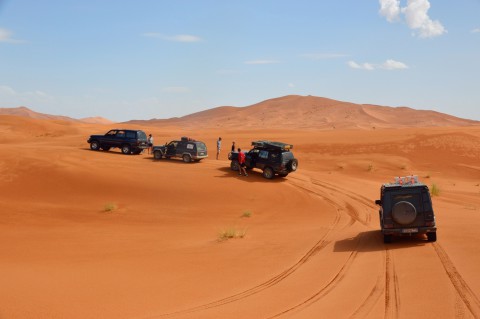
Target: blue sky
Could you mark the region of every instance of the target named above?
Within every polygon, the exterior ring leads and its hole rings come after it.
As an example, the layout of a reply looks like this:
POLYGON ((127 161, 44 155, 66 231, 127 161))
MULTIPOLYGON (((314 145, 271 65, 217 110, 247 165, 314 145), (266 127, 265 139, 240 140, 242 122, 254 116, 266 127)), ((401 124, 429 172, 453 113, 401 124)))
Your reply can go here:
POLYGON ((357 103, 412 107, 418 109, 430 109, 466 118, 480 120, 480 0, 290 0, 245 0, 241 1, 161 0, 116 1, 112 0, 0 0, 0 107, 26 106, 39 112, 76 117, 101 116, 117 121, 180 116, 223 105, 246 106, 268 99, 291 94, 320 96, 357 103))

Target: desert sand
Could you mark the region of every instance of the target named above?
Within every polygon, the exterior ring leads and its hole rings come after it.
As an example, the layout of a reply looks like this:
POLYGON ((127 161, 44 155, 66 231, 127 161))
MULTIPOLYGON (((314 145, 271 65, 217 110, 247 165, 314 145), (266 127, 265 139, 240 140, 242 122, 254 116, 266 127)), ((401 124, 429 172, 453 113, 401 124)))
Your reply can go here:
MULTIPOLYGON (((369 123, 358 122, 358 128, 329 127, 319 130, 290 125, 286 131, 275 126, 237 130, 238 125, 204 128, 169 125, 104 124, 0 115, 0 318, 127 318, 131 319, 164 318, 480 318, 480 137, 480 125, 446 126, 374 127, 369 123), (374 203, 382 183, 413 173, 428 185, 437 185, 441 191, 433 200, 438 229, 438 242, 430 243, 421 237, 397 238, 391 245, 383 244, 378 221, 378 208, 374 203), (153 161, 151 154, 123 155, 117 150, 107 152, 91 151, 86 141, 90 134, 104 133, 114 127, 140 128, 155 136, 156 145, 185 135, 206 142, 210 157, 198 163, 187 164, 177 160, 153 161), (233 139, 241 148, 248 148, 254 139, 278 140, 294 144, 294 155, 299 159, 299 170, 285 178, 265 179, 255 170, 247 177, 240 177, 230 170, 227 154, 233 139), (215 142, 219 135, 224 139, 221 160, 215 160, 215 142), (237 231, 240 237, 221 240, 221 233, 228 230, 237 231)), ((281 122, 283 112, 276 112, 274 123, 281 122)), ((399 120, 407 123, 409 115, 399 120)))

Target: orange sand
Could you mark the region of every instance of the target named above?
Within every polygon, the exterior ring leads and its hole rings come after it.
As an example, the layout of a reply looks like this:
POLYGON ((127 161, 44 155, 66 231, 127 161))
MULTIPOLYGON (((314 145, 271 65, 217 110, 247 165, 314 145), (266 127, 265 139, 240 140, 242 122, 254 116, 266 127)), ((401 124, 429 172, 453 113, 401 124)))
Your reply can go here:
POLYGON ((480 318, 480 231, 480 126, 420 128, 333 129, 321 130, 291 128, 287 131, 270 128, 239 131, 230 127, 201 129, 124 124, 107 125, 0 115, 0 318, 327 318, 480 318), (378 208, 374 204, 380 185, 397 175, 418 174, 425 183, 438 185, 442 193, 433 198, 438 227, 438 241, 431 244, 420 238, 400 238, 390 245, 383 244, 378 222, 378 208), (114 127, 137 127, 153 134, 158 144, 184 135, 206 141, 211 157, 199 163, 186 164, 178 160, 153 161, 148 154, 125 156, 117 150, 106 152, 90 151, 86 140, 90 134, 103 133, 114 127), (247 149, 253 139, 272 139, 294 144, 294 153, 299 160, 299 170, 284 179, 265 180, 256 170, 248 177, 239 177, 231 171, 226 156, 232 140, 247 149), (246 235, 242 238, 219 241, 219 232, 232 228, 246 235), (225 145, 219 161, 215 160, 215 140, 221 135, 225 145), (104 209, 109 204, 116 207, 111 211, 104 209))

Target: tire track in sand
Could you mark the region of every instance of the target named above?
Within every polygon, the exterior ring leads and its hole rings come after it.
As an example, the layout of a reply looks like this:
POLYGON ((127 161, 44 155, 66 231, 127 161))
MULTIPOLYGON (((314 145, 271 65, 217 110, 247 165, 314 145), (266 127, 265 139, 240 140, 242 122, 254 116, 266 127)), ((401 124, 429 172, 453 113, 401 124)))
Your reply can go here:
POLYGON ((393 256, 388 247, 385 252, 385 312, 384 316, 386 319, 399 317, 400 304, 399 295, 399 291, 398 278, 396 272, 394 263, 393 256))
POLYGON ((362 241, 362 235, 360 235, 357 240, 356 246, 349 255, 347 259, 342 266, 325 285, 318 290, 312 295, 306 299, 301 302, 278 313, 268 318, 269 319, 278 318, 285 315, 290 313, 307 307, 315 303, 328 294, 337 287, 337 286, 344 278, 357 256, 359 251, 358 247, 362 241))
POLYGON ((323 199, 335 207, 335 216, 334 220, 330 225, 327 232, 323 235, 307 253, 293 265, 281 273, 258 285, 233 295, 214 301, 194 307, 169 313, 141 317, 147 319, 162 318, 166 318, 178 315, 192 313, 222 306, 254 295, 279 283, 291 275, 296 271, 320 250, 327 246, 330 242, 328 239, 339 224, 342 216, 340 212, 344 208, 335 202, 325 197, 319 192, 295 183, 290 183, 294 186, 323 199))
POLYGON ((478 298, 465 281, 457 270, 450 258, 441 245, 436 242, 431 244, 432 245, 442 264, 446 272, 458 295, 463 302, 474 318, 480 318, 480 301, 478 298))

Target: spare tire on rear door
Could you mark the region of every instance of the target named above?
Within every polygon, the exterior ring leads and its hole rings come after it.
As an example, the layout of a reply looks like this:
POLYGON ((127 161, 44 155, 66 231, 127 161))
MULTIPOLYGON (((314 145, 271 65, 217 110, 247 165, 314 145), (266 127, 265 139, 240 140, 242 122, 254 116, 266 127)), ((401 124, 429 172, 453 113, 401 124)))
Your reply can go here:
POLYGON ((409 202, 405 201, 402 201, 398 202, 393 206, 392 213, 393 220, 397 223, 403 225, 407 225, 412 223, 415 221, 417 214, 416 210, 414 206, 414 205, 409 202))
POLYGON ((288 162, 287 167, 288 170, 294 172, 292 171, 296 171, 298 167, 298 160, 296 159, 292 159, 292 160, 288 162))

